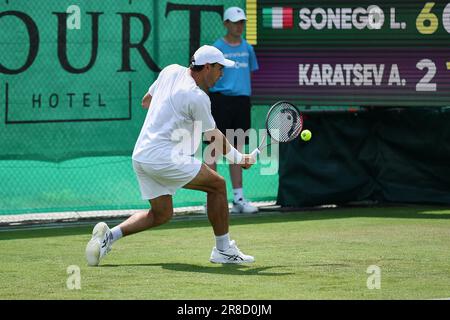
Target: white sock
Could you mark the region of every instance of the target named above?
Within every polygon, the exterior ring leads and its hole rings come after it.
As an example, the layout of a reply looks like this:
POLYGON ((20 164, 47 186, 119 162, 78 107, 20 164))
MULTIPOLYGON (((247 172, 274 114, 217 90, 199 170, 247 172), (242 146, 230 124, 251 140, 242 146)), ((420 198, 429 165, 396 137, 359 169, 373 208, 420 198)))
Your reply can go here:
POLYGON ((237 189, 233 189, 234 198, 234 202, 236 202, 240 201, 244 199, 243 192, 243 188, 235 188, 237 189))
POLYGON ((221 251, 223 251, 227 250, 230 246, 230 240, 229 233, 226 234, 221 236, 216 236, 216 248, 221 251))
POLYGON ((111 228, 112 238, 112 243, 113 243, 123 237, 123 234, 119 226, 117 226, 112 229, 111 228))

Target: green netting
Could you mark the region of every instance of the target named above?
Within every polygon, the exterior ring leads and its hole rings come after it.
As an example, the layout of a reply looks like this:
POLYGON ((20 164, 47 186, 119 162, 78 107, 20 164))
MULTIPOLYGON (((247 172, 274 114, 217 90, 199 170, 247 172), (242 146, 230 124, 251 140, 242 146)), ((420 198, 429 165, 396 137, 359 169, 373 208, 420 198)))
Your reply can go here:
POLYGON ((97 1, 45 0, 39 1, 13 1, 0 3, 0 38, 1 114, 4 118, 0 125, 0 159, 23 159, 57 161, 89 156, 129 155, 132 150, 145 116, 145 111, 140 109, 140 100, 156 77, 159 70, 170 64, 188 65, 194 47, 204 44, 210 44, 226 32, 221 20, 224 7, 246 4, 243 0, 201 1, 133 1, 97 1), (73 15, 67 13, 74 4, 80 11, 79 23, 70 24, 73 15))
MULTIPOLYGON (((223 9, 232 6, 245 7, 245 0, 148 1, 126 0, 121 1, 55 0, 30 1, 16 0, 0 2, 0 214, 78 210, 121 209, 148 207, 147 203, 141 200, 136 179, 132 170, 130 157, 146 113, 140 106, 141 99, 162 68, 173 63, 187 65, 193 51, 200 45, 212 43, 225 32, 222 22, 223 9), (73 4, 80 13, 79 22, 75 18, 73 4)), ((245 194, 251 200, 275 199, 278 182, 278 175, 260 175, 260 166, 244 173, 245 194)), ((206 196, 202 193, 181 190, 174 198, 175 207, 205 203, 206 196)), ((259 106, 253 109, 253 126, 261 127, 267 107, 259 106)), ((229 180, 228 167, 219 164, 219 171, 229 180)))
MULTIPOLYGON (((87 157, 57 162, 25 160, 4 160, 0 162, 0 215, 60 211, 87 210, 110 210, 148 208, 148 203, 140 198, 139 188, 134 174, 129 156, 111 156, 107 157, 87 157)), ((277 171, 278 162, 266 163, 263 158, 262 162, 245 171, 243 176, 246 195, 253 201, 274 200, 278 189, 278 174, 261 174, 261 172, 277 171)), ((174 207, 201 205, 205 203, 206 197, 204 193, 182 189, 174 197, 174 207)), ((254 106, 252 113, 252 122, 255 128, 262 128, 268 106, 254 106)), ((221 163, 217 169, 227 180, 228 199, 232 200, 231 185, 227 164, 221 163)))

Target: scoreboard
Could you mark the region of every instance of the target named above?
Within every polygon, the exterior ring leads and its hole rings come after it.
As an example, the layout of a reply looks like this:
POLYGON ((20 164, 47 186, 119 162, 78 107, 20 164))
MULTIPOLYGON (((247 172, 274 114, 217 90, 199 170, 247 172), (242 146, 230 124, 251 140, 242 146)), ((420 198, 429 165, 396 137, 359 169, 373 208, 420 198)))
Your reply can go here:
POLYGON ((286 0, 282 1, 247 0, 248 19, 246 37, 254 45, 260 66, 253 78, 253 99, 255 103, 270 104, 278 100, 288 100, 300 105, 329 106, 382 106, 409 107, 450 106, 450 1, 409 1, 405 0, 355 1, 286 0))

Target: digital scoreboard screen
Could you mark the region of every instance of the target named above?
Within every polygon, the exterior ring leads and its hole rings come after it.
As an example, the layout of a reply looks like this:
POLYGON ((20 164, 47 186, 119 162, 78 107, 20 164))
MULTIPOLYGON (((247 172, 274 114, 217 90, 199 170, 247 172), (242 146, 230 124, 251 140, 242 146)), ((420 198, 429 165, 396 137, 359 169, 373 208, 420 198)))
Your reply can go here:
POLYGON ((253 76, 253 103, 269 104, 279 100, 287 100, 300 105, 329 106, 382 106, 409 107, 450 106, 450 2, 444 1, 437 2, 396 0, 370 1, 325 1, 289 0, 281 1, 247 0, 248 23, 246 37, 255 48, 260 68, 253 76))

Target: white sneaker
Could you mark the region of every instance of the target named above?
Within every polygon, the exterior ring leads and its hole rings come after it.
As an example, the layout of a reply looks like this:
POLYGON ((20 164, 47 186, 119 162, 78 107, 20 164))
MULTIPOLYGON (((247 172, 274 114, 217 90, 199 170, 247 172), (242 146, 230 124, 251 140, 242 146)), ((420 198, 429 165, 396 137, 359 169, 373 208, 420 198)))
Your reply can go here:
POLYGON ((256 213, 258 212, 258 208, 257 207, 250 204, 247 200, 243 199, 241 199, 241 200, 237 202, 233 201, 233 205, 231 209, 231 213, 256 213))
POLYGON ((106 223, 102 222, 96 224, 93 230, 91 239, 88 243, 86 247, 86 258, 89 266, 97 266, 102 258, 111 250, 112 244, 112 234, 109 228, 106 223))
POLYGON ((251 263, 255 260, 253 256, 245 255, 238 249, 234 240, 230 241, 230 246, 227 250, 223 251, 218 250, 216 247, 213 248, 210 259, 210 262, 215 263, 219 263, 223 264, 230 263, 236 264, 245 263, 251 263))

